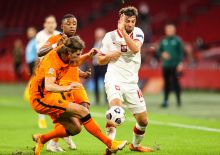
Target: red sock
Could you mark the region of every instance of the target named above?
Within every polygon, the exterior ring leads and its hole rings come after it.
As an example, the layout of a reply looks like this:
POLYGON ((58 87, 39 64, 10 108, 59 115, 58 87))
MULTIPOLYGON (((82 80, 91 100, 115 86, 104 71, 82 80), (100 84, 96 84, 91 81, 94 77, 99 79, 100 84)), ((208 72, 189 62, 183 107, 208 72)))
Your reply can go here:
POLYGON ((65 128, 63 126, 59 124, 60 125, 56 125, 55 128, 55 129, 48 133, 41 136, 41 141, 43 144, 50 140, 54 138, 62 138, 68 136, 68 135, 65 128))

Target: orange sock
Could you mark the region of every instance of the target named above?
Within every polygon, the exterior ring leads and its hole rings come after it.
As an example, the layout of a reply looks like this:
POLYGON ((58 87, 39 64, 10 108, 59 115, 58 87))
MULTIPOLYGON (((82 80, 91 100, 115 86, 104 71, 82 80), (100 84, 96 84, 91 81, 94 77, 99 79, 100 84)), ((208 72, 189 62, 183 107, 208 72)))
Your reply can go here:
POLYGON ((112 140, 110 139, 102 133, 100 127, 96 124, 95 120, 91 118, 90 114, 81 119, 82 122, 87 131, 102 141, 106 146, 110 148, 111 146, 112 140))
MULTIPOLYGON (((55 142, 58 142, 59 140, 59 138, 53 138, 54 143, 55 142)), ((55 123, 54 128, 58 127, 58 126, 62 124, 58 123, 55 123)))
POLYGON ((65 128, 61 125, 57 125, 59 126, 56 126, 56 128, 50 132, 41 136, 41 142, 44 144, 48 141, 54 138, 62 138, 67 136, 68 135, 65 128))

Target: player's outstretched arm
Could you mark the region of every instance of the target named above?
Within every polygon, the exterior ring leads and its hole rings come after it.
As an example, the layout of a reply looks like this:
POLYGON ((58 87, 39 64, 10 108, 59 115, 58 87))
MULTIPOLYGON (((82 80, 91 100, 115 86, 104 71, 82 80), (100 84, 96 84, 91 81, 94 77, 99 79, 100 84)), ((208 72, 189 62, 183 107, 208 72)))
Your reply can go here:
POLYGON ((84 63, 86 61, 90 59, 100 51, 96 48, 92 48, 89 52, 80 56, 80 64, 79 62, 80 65, 84 63))
POLYGON ((45 45, 39 49, 38 56, 39 57, 45 56, 48 52, 49 54, 49 50, 50 51, 54 48, 52 46, 54 45, 45 45))
POLYGON ((101 54, 101 52, 98 56, 97 64, 98 63, 100 65, 105 65, 109 63, 111 61, 117 61, 121 55, 121 52, 117 51, 112 51, 114 52, 110 52, 106 54, 101 54))
POLYGON ((56 77, 46 77, 45 80, 45 87, 46 91, 53 92, 64 92, 69 91, 73 89, 77 89, 82 86, 81 84, 76 82, 72 82, 70 85, 66 86, 62 86, 58 85, 55 83, 56 79, 56 77))

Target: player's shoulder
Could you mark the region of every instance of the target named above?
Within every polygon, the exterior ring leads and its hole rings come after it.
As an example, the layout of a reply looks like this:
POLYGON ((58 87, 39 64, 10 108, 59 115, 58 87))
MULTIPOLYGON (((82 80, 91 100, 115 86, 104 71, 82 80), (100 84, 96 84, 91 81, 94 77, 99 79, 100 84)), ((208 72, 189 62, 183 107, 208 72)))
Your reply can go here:
POLYGON ((44 30, 39 31, 36 35, 36 39, 37 38, 44 36, 45 36, 45 34, 44 30))
POLYGON ((48 38, 48 42, 53 44, 57 42, 62 36, 60 32, 59 34, 53 35, 48 38))
POLYGON ((45 62, 42 64, 46 67, 47 64, 54 64, 54 61, 55 63, 57 58, 56 55, 57 54, 55 50, 51 50, 48 54, 45 55, 42 61, 45 62))
POLYGON ((137 27, 134 27, 134 28, 133 32, 139 34, 137 33, 141 34, 144 34, 141 28, 137 27))
POLYGON ((55 30, 54 33, 54 35, 57 35, 61 33, 60 31, 55 30))
POLYGON ((178 42, 182 42, 182 38, 181 37, 176 35, 175 38, 178 42))

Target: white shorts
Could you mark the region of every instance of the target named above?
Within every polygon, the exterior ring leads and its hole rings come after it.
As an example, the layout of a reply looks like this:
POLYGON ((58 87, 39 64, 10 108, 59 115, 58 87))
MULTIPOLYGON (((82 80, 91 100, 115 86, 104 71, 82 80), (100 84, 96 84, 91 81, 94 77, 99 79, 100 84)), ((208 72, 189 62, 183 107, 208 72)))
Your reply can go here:
POLYGON ((109 104, 113 99, 120 99, 125 107, 126 107, 130 110, 132 114, 136 114, 141 113, 146 111, 146 106, 144 98, 140 89, 138 85, 136 84, 130 84, 118 82, 109 82, 105 83, 105 88, 109 104))

